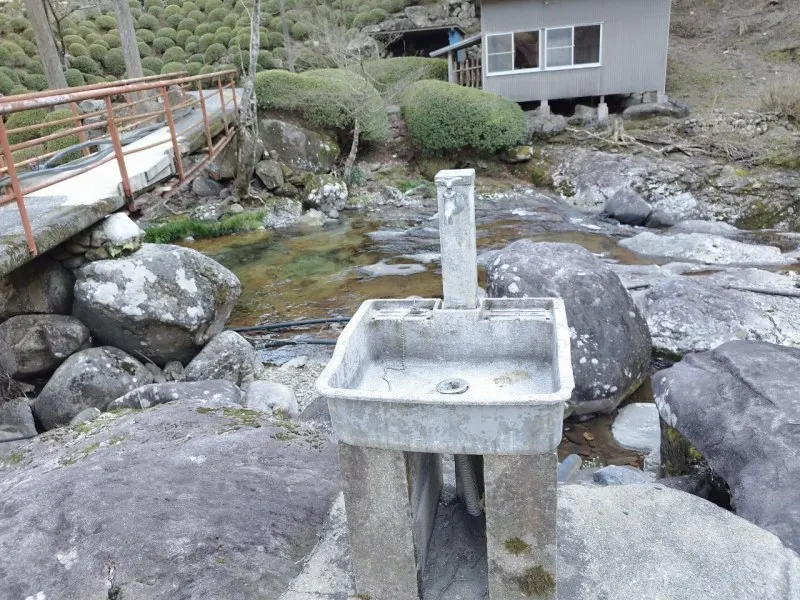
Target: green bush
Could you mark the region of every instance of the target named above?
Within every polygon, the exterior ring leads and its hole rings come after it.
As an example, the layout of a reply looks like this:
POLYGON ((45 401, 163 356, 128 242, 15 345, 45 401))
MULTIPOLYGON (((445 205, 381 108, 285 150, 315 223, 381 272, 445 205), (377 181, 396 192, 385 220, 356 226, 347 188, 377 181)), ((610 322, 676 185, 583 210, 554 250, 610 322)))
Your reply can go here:
POLYGON ((144 7, 147 9, 154 6, 158 7, 162 7, 162 3, 161 0, 144 0, 144 7))
MULTIPOLYGON (((12 132, 15 129, 43 123, 48 113, 47 109, 41 108, 29 110, 11 113, 8 117, 5 124, 8 134, 9 143, 13 145, 34 139, 40 136, 40 130, 38 129, 17 133, 12 132)), ((36 91, 40 90, 32 88, 26 84, 26 88, 36 91)))
POLYGON ((191 54, 192 55, 196 54, 199 50, 199 45, 197 41, 189 40, 186 44, 184 48, 187 54, 191 54))
POLYGON ((99 30, 103 31, 107 31, 116 28, 117 24, 115 19, 108 15, 101 15, 94 20, 95 24, 99 30))
POLYGON ((198 45, 200 52, 205 52, 214 42, 215 34, 207 33, 200 36, 198 40, 198 45))
POLYGON ((379 23, 388 17, 388 13, 382 9, 377 8, 366 12, 361 12, 356 15, 352 23, 352 27, 359 29, 365 27, 365 26, 379 23))
POLYGON ((12 57, 12 53, 6 48, 0 45, 0 66, 4 66, 10 68, 14 66, 12 57))
POLYGON ((82 44, 74 43, 68 46, 68 51, 71 56, 76 57, 88 56, 88 48, 82 44))
POLYGON ((142 29, 154 31, 159 27, 159 19, 149 13, 145 13, 139 17, 137 22, 139 29, 142 29))
POLYGON ((208 13, 207 22, 221 22, 225 19, 229 12, 227 8, 219 7, 208 13))
POLYGON ((31 73, 44 75, 44 68, 42 63, 38 59, 36 60, 30 61, 26 69, 31 73))
POLYGON ((175 46, 170 48, 165 51, 162 58, 165 63, 170 62, 183 62, 185 58, 185 54, 184 50, 177 46, 175 46))
POLYGON ((191 62, 184 65, 184 69, 189 76, 195 76, 199 74, 203 66, 203 64, 199 62, 191 62))
POLYGON ((291 37, 298 40, 302 40, 308 37, 310 29, 306 24, 299 22, 296 23, 291 26, 291 37))
POLYGON ((102 76, 95 75, 91 74, 85 74, 85 77, 87 84, 91 84, 93 85, 98 83, 102 83, 104 80, 102 76))
POLYGON ((139 56, 142 58, 148 57, 152 54, 152 50, 150 46, 143 42, 138 42, 137 46, 138 48, 139 56))
POLYGON ((400 104, 402 112, 412 143, 423 153, 431 155, 449 151, 470 150, 493 153, 520 143, 525 134, 525 122, 523 112, 517 103, 488 92, 441 81, 426 80, 415 83, 408 87, 402 95, 400 104))
POLYGON ((231 13, 227 15, 223 21, 223 25, 232 28, 235 26, 238 18, 236 14, 235 13, 231 13))
POLYGON ((20 84, 16 84, 10 91, 9 95, 14 95, 25 94, 29 92, 29 90, 24 86, 20 84))
POLYGON ((185 65, 180 62, 166 62, 162 68, 161 74, 167 74, 180 72, 185 70, 185 65))
POLYGON ((178 14, 182 14, 182 9, 178 4, 174 3, 170 4, 168 1, 164 14, 167 16, 178 14))
MULTIPOLYGON (((45 125, 47 123, 64 119, 72 116, 72 112, 68 109, 59 109, 49 113, 46 117, 40 132, 42 136, 49 135, 73 127, 74 123, 68 122, 53 125, 45 125)), ((79 138, 77 134, 70 134, 65 136, 46 142, 45 147, 45 152, 49 153, 59 151, 79 143, 79 138)), ((79 149, 73 152, 69 152, 58 160, 56 164, 62 164, 78 158, 81 156, 79 149)))
POLYGON ((113 48, 107 52, 103 59, 103 64, 107 72, 114 77, 121 77, 125 72, 126 68, 122 51, 118 48, 113 48))
POLYGON ((294 60, 297 71, 305 71, 319 69, 335 69, 337 66, 333 58, 329 55, 320 53, 309 47, 303 47, 294 60))
POLYGON ((155 51, 161 53, 165 52, 168 49, 175 46, 175 42, 171 39, 167 37, 157 37, 153 42, 152 46, 155 51))
POLYGON ((187 18, 183 18, 179 23, 177 27, 178 31, 187 31, 193 33, 199 23, 195 19, 187 18))
POLYGON ((86 44, 90 45, 99 43, 104 44, 102 40, 102 35, 98 33, 91 33, 86 36, 85 39, 86 44))
MULTIPOLYGON (((12 152, 12 157, 15 163, 19 164, 24 161, 41 155, 45 153, 45 148, 44 144, 39 144, 12 152)), ((26 170, 30 169, 30 165, 24 165, 21 170, 26 170)))
POLYGON ((17 85, 9 76, 2 72, 0 72, 0 94, 6 96, 11 94, 11 90, 17 85))
POLYGON ((112 33, 104 34, 102 38, 109 48, 113 49, 114 48, 119 48, 121 45, 121 41, 118 35, 112 33))
POLYGON ((10 24, 11 30, 15 32, 21 32, 30 27, 30 22, 23 17, 15 17, 11 19, 10 24))
POLYGON ((195 53, 197 54, 192 54, 187 60, 187 62, 198 62, 202 64, 204 59, 204 55, 201 53, 195 53))
POLYGON ((78 35, 65 35, 63 39, 65 45, 69 48, 73 44, 84 44, 84 39, 78 35))
POLYGON ((216 9, 222 7, 222 3, 221 0, 206 0, 205 5, 203 9, 206 14, 210 14, 212 12, 216 9))
POLYGON ((160 20, 164 13, 164 9, 160 6, 152 6, 147 9, 147 14, 148 14, 160 20))
POLYGON ((38 55, 38 49, 34 43, 27 40, 20 40, 19 43, 26 55, 32 57, 38 55))
POLYGON ((183 19, 183 14, 174 14, 166 17, 165 22, 168 27, 177 30, 178 26, 183 19))
POLYGON ((366 62, 363 66, 368 79, 378 90, 383 95, 398 92, 417 80, 432 79, 447 81, 448 77, 448 68, 446 59, 416 57, 396 57, 366 62))
POLYGON ((70 68, 65 70, 65 77, 68 87, 75 87, 85 85, 85 80, 83 75, 81 71, 75 68, 70 68))
POLYGON ((266 49, 271 50, 275 48, 282 47, 284 43, 283 36, 281 33, 275 32, 269 32, 266 37, 266 49))
POLYGON ((195 21, 199 24, 200 23, 205 22, 206 18, 203 12, 195 9, 187 13, 187 18, 191 19, 195 21))
POLYGON ((147 57, 142 59, 142 65, 143 69, 147 69, 156 73, 160 73, 163 67, 163 62, 160 58, 154 57, 147 57))
POLYGON ((180 7, 182 3, 182 0, 166 0, 165 5, 166 3, 168 9, 170 6, 174 6, 180 10, 180 7))
POLYGON ((226 53, 226 48, 221 44, 216 43, 212 43, 206 50, 204 56, 204 63, 210 65, 217 63, 226 53))
POLYGON ((216 32, 219 28, 223 26, 221 22, 215 21, 217 22, 211 22, 207 23, 208 31, 210 33, 216 33, 216 32))
POLYGON ((97 62, 89 56, 80 56, 72 59, 70 62, 71 69, 75 69, 84 74, 100 74, 100 68, 97 62))
POLYGON ((12 68, 5 66, 0 66, 0 72, 6 75, 15 84, 20 84, 21 82, 20 76, 12 68))
POLYGON ((223 32, 217 31, 213 36, 213 43, 223 44, 227 48, 231 40, 232 36, 231 32, 223 32))
POLYGON ((93 60, 98 61, 103 61, 108 50, 104 45, 98 44, 93 44, 88 47, 89 55, 93 60))
POLYGON ((261 50, 258 54, 257 63, 260 70, 266 70, 275 68, 274 59, 272 55, 269 51, 265 50, 261 50))
POLYGON ((209 65, 204 65, 200 70, 199 74, 208 74, 216 72, 217 69, 213 66, 209 65))
POLYGON ((199 38, 206 34, 210 33, 210 29, 207 23, 200 22, 193 33, 199 38))
POLYGON ((193 37, 192 31, 184 30, 180 30, 177 34, 176 43, 178 47, 184 48, 188 40, 193 37))
POLYGON ((362 128, 362 139, 368 143, 387 140, 389 128, 387 116, 383 101, 377 91, 362 77, 348 70, 330 69, 296 74, 279 70, 263 71, 256 75, 256 94, 259 108, 297 114, 306 122, 313 126, 345 132, 352 132, 355 114, 360 117, 362 128))
POLYGON ((137 40, 146 44, 151 45, 155 39, 155 34, 151 31, 147 29, 141 29, 136 31, 136 36, 137 40))
POLYGON ((163 27, 156 31, 156 38, 162 37, 166 37, 170 39, 174 42, 177 38, 177 32, 174 28, 168 27, 163 27))

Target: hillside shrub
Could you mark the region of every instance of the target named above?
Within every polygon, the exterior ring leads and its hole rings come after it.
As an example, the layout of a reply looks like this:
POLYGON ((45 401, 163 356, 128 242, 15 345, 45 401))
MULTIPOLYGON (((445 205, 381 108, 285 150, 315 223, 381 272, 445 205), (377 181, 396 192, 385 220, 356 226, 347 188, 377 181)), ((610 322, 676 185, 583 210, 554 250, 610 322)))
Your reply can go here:
POLYGON ((139 42, 145 43, 151 46, 155 38, 155 34, 151 31, 147 29, 139 29, 136 33, 136 37, 139 42))
POLYGON ((199 74, 203 66, 203 64, 199 62, 191 62, 184 65, 184 69, 189 76, 194 76, 199 74))
POLYGON ((302 40, 308 37, 310 30, 309 26, 301 22, 297 22, 292 25, 291 30, 291 37, 297 40, 302 40))
POLYGON ((159 26, 159 20, 154 16, 148 13, 144 13, 137 19, 138 28, 148 30, 155 31, 159 26))
POLYGON ((89 56, 80 56, 72 59, 70 62, 70 67, 79 71, 85 75, 88 74, 100 74, 100 67, 96 61, 89 56))
POLYGON ((143 69, 147 69, 157 74, 160 73, 164 65, 163 61, 159 58, 155 57, 147 57, 142 59, 142 65, 143 69))
POLYGON ((0 66, 4 66, 10 68, 14 66, 13 64, 12 53, 6 48, 0 45, 0 66))
POLYGON ((31 73, 26 73, 23 78, 23 85, 28 89, 32 91, 42 91, 48 88, 48 83, 46 78, 43 74, 31 73))
POLYGON ((160 6, 152 6, 147 9, 147 14, 148 14, 160 20, 164 13, 164 9, 160 6))
POLYGON ((75 87, 85 85, 85 79, 81 71, 75 68, 70 68, 65 70, 65 77, 68 87, 75 87))
POLYGON ((193 33, 199 23, 195 19, 189 18, 184 18, 178 23, 177 30, 180 31, 187 31, 193 33))
POLYGON ((185 70, 185 65, 180 62, 166 62, 162 68, 161 74, 168 74, 173 73, 180 72, 185 70))
POLYGON ((206 49, 204 56, 204 60, 205 64, 211 65, 219 61, 226 53, 226 48, 222 44, 214 43, 206 49))
POLYGON ((170 3, 168 2, 165 8, 164 14, 167 16, 178 14, 182 14, 182 9, 178 4, 174 3, 170 3))
POLYGON ((214 22, 208 22, 207 24, 208 28, 208 32, 213 34, 214 33, 221 27, 223 27, 222 22, 216 21, 214 22))
POLYGON ((105 46, 100 44, 93 44, 88 47, 89 55, 93 60, 98 61, 103 61, 104 58, 109 49, 105 46))
POLYGON ((208 13, 207 20, 209 22, 221 22, 225 19, 229 12, 229 10, 223 7, 219 7, 208 13))
MULTIPOLYGON (((73 116, 71 110, 67 109, 58 109, 49 113, 45 118, 39 134, 43 136, 52 134, 74 126, 72 122, 68 122, 51 125, 46 124, 73 116)), ((79 143, 79 138, 77 134, 69 134, 69 135, 51 140, 45 143, 45 152, 56 152, 64 149, 79 143)), ((79 149, 73 152, 69 152, 59 159, 55 164, 62 164, 78 158, 81 156, 79 149)))
POLYGON ((157 30, 155 34, 157 38, 162 37, 166 37, 176 42, 177 36, 177 32, 174 28, 168 27, 164 27, 157 30))
POLYGON ((181 30, 177 32, 176 45, 184 49, 188 40, 194 36, 191 31, 185 30, 181 30))
POLYGON ((310 47, 303 47, 295 59, 295 66, 298 71, 303 71, 325 69, 335 69, 337 65, 334 59, 330 56, 319 52, 310 47))
POLYGON ((389 17, 388 12, 378 7, 367 12, 361 12, 356 15, 351 26, 359 29, 368 25, 377 24, 389 17))
POLYGON ((199 52, 199 45, 197 41, 193 41, 189 40, 186 44, 184 48, 187 54, 193 55, 199 52))
POLYGON ((99 30, 106 31, 116 28, 117 24, 115 19, 109 15, 101 15, 94 20, 95 24, 99 30))
POLYGON ((120 77, 124 74, 126 69, 124 59, 122 52, 119 48, 111 48, 106 54, 103 60, 103 64, 107 72, 114 77, 120 77))
POLYGON ((138 48, 139 56, 142 58, 148 57, 152 54, 152 50, 150 46, 143 42, 138 42, 137 46, 138 48))
POLYGON ((81 36, 72 34, 73 35, 65 35, 63 39, 64 43, 68 47, 74 44, 84 44, 84 40, 81 36))
POLYGON ((206 14, 210 14, 216 9, 222 7, 222 3, 221 0, 206 0, 205 5, 203 9, 206 14))
POLYGON ((165 22, 167 27, 175 29, 177 31, 178 26, 183 19, 183 14, 174 14, 166 17, 165 22))
POLYGON ((0 66, 0 72, 6 75, 10 79, 11 79, 14 84, 20 84, 21 82, 20 76, 12 68, 5 66, 0 66))
POLYGON ((207 23, 200 22, 194 32, 196 36, 201 37, 206 34, 210 33, 210 29, 207 23))
POLYGON ((269 32, 266 37, 266 45, 265 49, 270 50, 283 46, 284 42, 282 33, 277 32, 269 32))
POLYGON ((167 37, 156 37, 152 45, 153 49, 157 52, 162 53, 171 47, 175 46, 175 42, 171 39, 167 37))
POLYGON ((39 74, 44 74, 44 69, 43 65, 40 60, 36 59, 29 62, 27 69, 30 73, 39 74))
POLYGON ((144 2, 144 6, 147 10, 148 9, 153 6, 162 7, 162 3, 161 0, 145 0, 144 2))
POLYGON ((228 47, 232 37, 232 34, 229 32, 221 31, 217 31, 213 36, 213 43, 218 43, 228 47))
POLYGON ((74 43, 68 46, 68 50, 69 54, 74 57, 88 56, 88 48, 82 44, 74 43))
POLYGON ((0 72, 0 94, 6 96, 11 94, 11 90, 17 85, 6 73, 0 72))
POLYGON ((102 35, 98 33, 90 33, 84 37, 86 45, 90 45, 100 43, 102 44, 102 35))
POLYGON ((223 21, 223 25, 228 27, 231 28, 235 27, 238 18, 236 14, 235 13, 231 13, 227 15, 223 21))
POLYGON ((195 9, 187 13, 187 18, 194 20, 198 24, 205 22, 206 18, 203 12, 195 9))
POLYGON ((10 22, 10 27, 12 31, 17 33, 21 32, 30 27, 30 22, 23 17, 13 17, 10 22))
POLYGON ((522 142, 525 132, 525 122, 522 110, 517 103, 488 92, 441 81, 426 80, 416 82, 407 88, 401 97, 400 106, 412 143, 422 152, 429 155, 460 150, 471 150, 493 153, 522 142))
POLYGON ((110 48, 119 48, 121 45, 121 41, 118 35, 110 32, 103 35, 102 38, 103 42, 110 48))
POLYGON ((400 91, 412 83, 425 79, 433 79, 447 81, 448 77, 448 68, 446 59, 416 57, 398 57, 366 62, 363 66, 369 80, 378 90, 383 95, 400 91))
POLYGON ((215 34, 207 33, 200 36, 198 40, 198 45, 200 52, 205 52, 214 42, 215 34))
POLYGON ((337 69, 327 69, 297 74, 279 70, 263 71, 256 75, 256 93, 259 108, 296 114, 312 126, 344 132, 352 132, 354 123, 354 115, 361 115, 362 139, 368 143, 387 140, 389 128, 387 115, 380 95, 364 78, 350 71, 337 69))
MULTIPOLYGON (((41 123, 43 123, 48 113, 47 109, 41 108, 11 113, 6 120, 5 125, 7 130, 9 143, 12 145, 28 141, 40 137, 40 133, 39 129, 34 129, 29 131, 14 133, 14 129, 25 127, 41 123)), ((28 86, 28 89, 33 89, 28 86)))
POLYGON ((162 58, 164 62, 183 62, 185 58, 185 54, 184 50, 177 46, 175 46, 166 50, 163 55, 162 58))
POLYGON ((15 95, 24 94, 28 92, 29 90, 24 86, 20 84, 16 84, 11 90, 9 95, 15 95))

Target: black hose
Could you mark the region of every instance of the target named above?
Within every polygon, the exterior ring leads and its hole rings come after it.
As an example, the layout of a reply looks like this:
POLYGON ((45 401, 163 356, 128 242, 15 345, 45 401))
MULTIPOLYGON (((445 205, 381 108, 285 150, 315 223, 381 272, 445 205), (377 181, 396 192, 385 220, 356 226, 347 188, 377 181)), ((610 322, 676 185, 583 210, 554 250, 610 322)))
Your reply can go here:
POLYGON ((286 329, 310 325, 341 322, 348 322, 352 317, 332 317, 328 318, 324 318, 283 322, 230 329, 235 332, 240 333, 255 331, 265 331, 282 329, 286 329))

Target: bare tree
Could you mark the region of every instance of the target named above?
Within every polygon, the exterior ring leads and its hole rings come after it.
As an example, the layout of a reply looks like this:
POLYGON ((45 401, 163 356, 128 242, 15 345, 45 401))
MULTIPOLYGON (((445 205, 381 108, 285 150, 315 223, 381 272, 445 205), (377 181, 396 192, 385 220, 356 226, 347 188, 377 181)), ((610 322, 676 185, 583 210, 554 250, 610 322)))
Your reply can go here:
POLYGON ((285 13, 285 0, 280 0, 279 5, 279 12, 281 20, 283 36, 284 46, 286 53, 287 69, 291 72, 295 72, 294 57, 294 51, 289 31, 288 24, 285 13))
POLYGON ((64 41, 64 36, 62 24, 71 15, 98 5, 98 1, 92 0, 82 3, 78 3, 72 0, 43 0, 44 7, 50 23, 52 32, 56 39, 58 49, 63 68, 66 69, 67 65, 66 55, 68 50, 64 41))
POLYGON ((138 48, 138 41, 136 37, 133 19, 128 0, 115 0, 114 6, 117 17, 117 23, 120 36, 120 41, 128 78, 139 78, 143 76, 143 70, 138 48))
POLYGON ((240 110, 237 134, 238 142, 237 169, 235 184, 240 195, 247 195, 250 183, 262 150, 258 133, 257 106, 257 100, 255 88, 255 79, 260 42, 261 0, 255 0, 250 13, 250 34, 249 63, 245 80, 240 110))
POLYGON ((68 87, 66 81, 60 57, 43 4, 41 0, 24 0, 27 15, 32 24, 37 46, 43 65, 49 88, 54 89, 60 89, 68 87))

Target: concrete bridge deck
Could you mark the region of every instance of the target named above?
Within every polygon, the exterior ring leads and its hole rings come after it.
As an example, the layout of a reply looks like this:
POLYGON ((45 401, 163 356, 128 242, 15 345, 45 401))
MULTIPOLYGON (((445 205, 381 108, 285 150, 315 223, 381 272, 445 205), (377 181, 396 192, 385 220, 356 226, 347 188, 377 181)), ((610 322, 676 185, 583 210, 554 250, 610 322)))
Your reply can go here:
MULTIPOLYGON (((116 160, 111 160, 72 178, 54 184, 25 196, 25 204, 38 251, 41 255, 124 206, 125 202, 121 184, 122 180, 116 160)), ((164 142, 152 148, 124 157, 132 192, 134 196, 171 177, 176 175, 169 129, 165 125, 127 146, 126 150, 164 142)), ((15 201, 0 207, 0 276, 4 276, 33 259, 27 245, 20 216, 15 201)), ((182 156, 190 154, 205 145, 202 110, 196 105, 174 122, 182 156)), ((204 94, 210 129, 214 135, 223 130, 223 109, 217 90, 206 90, 204 94)), ((225 89, 226 116, 231 124, 238 116, 232 107, 232 90, 225 89)), ((241 90, 237 90, 237 99, 241 97, 241 90)))

